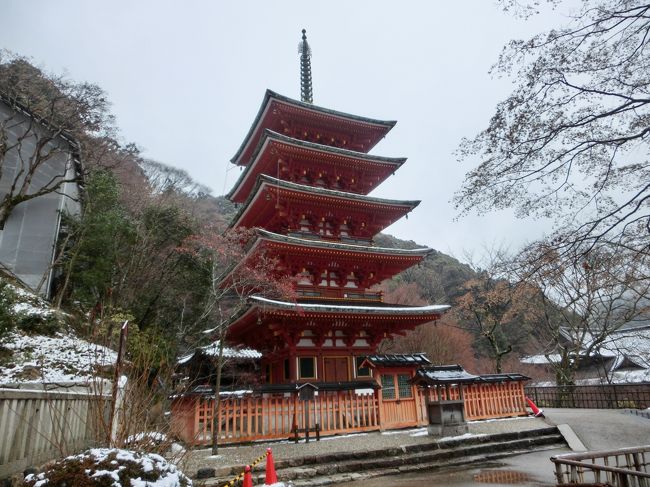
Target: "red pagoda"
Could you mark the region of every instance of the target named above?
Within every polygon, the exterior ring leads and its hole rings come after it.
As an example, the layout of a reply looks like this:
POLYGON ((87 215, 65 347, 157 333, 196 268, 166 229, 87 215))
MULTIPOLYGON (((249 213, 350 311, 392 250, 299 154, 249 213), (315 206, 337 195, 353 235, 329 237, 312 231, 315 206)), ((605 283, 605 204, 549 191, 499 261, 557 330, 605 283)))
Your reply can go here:
POLYGON ((250 306, 230 323, 228 341, 252 347, 262 352, 266 383, 339 383, 340 387, 370 378, 370 369, 361 366, 366 356, 373 354, 382 340, 438 318, 448 306, 409 307, 384 303, 381 292, 371 290, 374 286, 419 262, 432 251, 426 248, 409 250, 375 247, 373 236, 418 206, 419 201, 400 201, 372 197, 367 195, 399 168, 406 160, 367 154, 394 126, 396 122, 376 120, 318 107, 312 104, 309 50, 303 33, 302 50, 302 102, 267 91, 251 128, 231 162, 244 168, 228 197, 231 201, 243 205, 230 226, 258 229, 256 239, 249 252, 250 259, 260 251, 277 259, 280 271, 293 277, 297 285, 298 302, 283 302, 258 296, 251 298, 250 306))
POLYGON ((293 303, 255 295, 229 325, 227 339, 232 345, 245 345, 262 352, 263 385, 250 390, 221 393, 218 419, 214 423, 215 401, 211 391, 194 390, 174 397, 171 405, 173 428, 177 436, 190 444, 208 444, 213 440, 212 427, 217 423, 220 441, 232 443, 297 436, 312 430, 328 435, 427 425, 427 403, 462 400, 466 419, 478 419, 525 415, 523 384, 526 378, 517 374, 475 377, 473 384, 447 379, 446 389, 440 393, 435 371, 424 354, 376 355, 380 341, 440 318, 448 305, 408 306, 386 303, 374 286, 421 261, 432 251, 426 248, 407 250, 376 247, 372 237, 419 205, 417 201, 396 201, 367 195, 405 162, 405 158, 389 158, 367 154, 389 131, 396 122, 375 120, 313 106, 309 52, 304 30, 301 46, 301 102, 267 91, 259 112, 232 162, 242 167, 242 174, 227 197, 241 206, 230 227, 255 228, 255 236, 243 261, 256 258, 261 251, 277 261, 277 272, 294 278, 298 298, 293 303), (419 380, 415 374, 432 373, 419 380))

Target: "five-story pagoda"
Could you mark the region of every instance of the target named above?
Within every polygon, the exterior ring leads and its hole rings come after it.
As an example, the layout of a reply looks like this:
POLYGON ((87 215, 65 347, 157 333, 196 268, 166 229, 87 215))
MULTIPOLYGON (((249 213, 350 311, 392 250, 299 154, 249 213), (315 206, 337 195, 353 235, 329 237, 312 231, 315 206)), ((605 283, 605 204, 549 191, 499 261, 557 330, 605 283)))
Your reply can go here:
POLYGON ((267 91, 250 130, 231 162, 244 168, 228 197, 242 206, 230 226, 257 229, 255 240, 249 248, 247 259, 262 251, 278 260, 278 270, 295 278, 298 298, 296 302, 284 302, 253 295, 247 308, 231 321, 228 332, 229 342, 244 344, 261 351, 266 384, 316 383, 321 387, 353 388, 370 378, 370 368, 361 367, 365 357, 374 353, 381 340, 437 319, 448 306, 438 305, 415 307, 384 303, 380 292, 372 291, 372 287, 421 261, 432 250, 426 248, 406 250, 375 247, 372 237, 415 208, 419 202, 390 200, 367 195, 403 164, 406 159, 382 157, 368 154, 396 122, 375 120, 318 107, 312 104, 310 53, 304 30, 301 45, 301 102, 267 91))

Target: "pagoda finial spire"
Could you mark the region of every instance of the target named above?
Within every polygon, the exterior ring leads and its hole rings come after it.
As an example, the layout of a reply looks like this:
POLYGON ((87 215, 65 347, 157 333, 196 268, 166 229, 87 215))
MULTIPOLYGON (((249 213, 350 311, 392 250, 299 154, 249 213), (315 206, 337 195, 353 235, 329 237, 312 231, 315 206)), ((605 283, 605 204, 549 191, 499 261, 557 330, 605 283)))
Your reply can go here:
POLYGON ((302 28, 302 40, 299 44, 298 50, 301 56, 300 58, 301 90, 301 101, 308 103, 313 103, 312 79, 311 68, 311 49, 307 41, 306 30, 302 28))

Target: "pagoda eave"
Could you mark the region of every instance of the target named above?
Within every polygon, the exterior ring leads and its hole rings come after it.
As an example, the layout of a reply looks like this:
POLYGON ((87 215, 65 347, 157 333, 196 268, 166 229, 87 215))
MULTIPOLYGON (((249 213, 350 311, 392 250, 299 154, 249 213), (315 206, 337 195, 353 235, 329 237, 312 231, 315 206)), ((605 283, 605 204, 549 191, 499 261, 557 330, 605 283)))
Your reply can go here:
POLYGON ((329 167, 330 172, 334 173, 345 168, 357 167, 365 176, 368 181, 367 185, 362 185, 357 193, 367 194, 403 165, 407 159, 403 157, 382 157, 305 141, 282 135, 267 129, 263 133, 251 158, 250 164, 246 165, 242 173, 226 197, 234 202, 242 203, 255 183, 256 177, 260 174, 276 174, 279 179, 288 179, 284 176, 284 170, 290 171, 289 161, 293 161, 291 165, 301 164, 320 168, 329 167), (286 160, 283 167, 279 160, 286 160))
POLYGON ((347 305, 284 302, 255 296, 250 299, 249 307, 232 319, 228 327, 228 337, 232 342, 249 341, 255 336, 261 343, 278 335, 278 333, 295 335, 307 329, 318 330, 332 329, 362 331, 366 334, 380 339, 386 334, 401 334, 405 331, 414 329, 418 325, 438 320, 450 307, 446 305, 437 305, 417 307, 347 305))
POLYGON ((346 132, 363 134, 366 141, 360 152, 368 152, 389 132, 397 121, 385 121, 362 117, 317 106, 292 99, 267 90, 257 115, 238 151, 231 160, 232 164, 243 165, 248 163, 264 129, 274 127, 273 118, 277 119, 285 112, 288 118, 295 119, 301 117, 309 119, 313 125, 319 125, 325 128, 344 126, 346 132))
POLYGON ((404 216, 418 206, 420 201, 404 201, 384 199, 320 188, 316 188, 280 180, 266 175, 260 175, 257 179, 257 184, 244 204, 230 224, 231 228, 242 226, 249 228, 261 226, 277 232, 272 226, 273 222, 285 222, 289 211, 299 214, 322 213, 330 214, 334 212, 340 220, 349 220, 353 218, 367 225, 366 232, 373 236, 404 216))

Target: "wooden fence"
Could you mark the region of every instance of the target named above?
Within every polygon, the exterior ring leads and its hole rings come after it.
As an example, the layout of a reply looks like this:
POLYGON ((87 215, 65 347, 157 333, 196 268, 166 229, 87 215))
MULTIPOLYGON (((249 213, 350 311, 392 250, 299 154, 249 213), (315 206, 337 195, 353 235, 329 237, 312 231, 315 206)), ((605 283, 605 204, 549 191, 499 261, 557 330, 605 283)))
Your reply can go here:
MULTIPOLYGON (((417 388, 412 401, 401 400, 400 408, 395 409, 396 401, 381 401, 381 392, 358 394, 352 391, 320 392, 312 402, 299 401, 296 394, 275 397, 249 396, 223 398, 220 403, 219 438, 222 443, 230 443, 289 438, 296 428, 305 429, 305 407, 309 408, 309 427, 313 429, 318 422, 322 435, 343 434, 393 428, 424 426, 428 423, 426 408, 426 395, 431 400, 436 400, 433 390, 428 391, 417 388)), ((508 382, 472 384, 464 386, 466 419, 473 420, 521 416, 527 415, 521 380, 508 382)), ((185 442, 192 445, 206 445, 212 442, 213 399, 208 396, 191 395, 175 398, 172 403, 172 431, 185 442)), ((459 395, 457 385, 451 388, 451 399, 457 399, 459 395)))
POLYGON ((50 392, 38 390, 22 390, 0 389, 0 479, 22 471, 30 465, 39 465, 52 459, 67 455, 94 445, 101 430, 100 425, 102 419, 106 420, 110 398, 83 393, 61 392, 50 392))
POLYGON ((650 384, 613 384, 611 385, 565 386, 525 387, 525 394, 533 400, 538 407, 577 408, 618 409, 630 408, 635 409, 645 409, 650 407, 650 384))
MULTIPOLYGON (((305 408, 308 408, 308 426, 313 429, 318 422, 322 435, 328 435, 375 430, 379 429, 379 413, 378 400, 375 394, 357 394, 353 391, 339 391, 337 392, 322 392, 312 401, 307 402, 298 400, 297 395, 273 397, 261 397, 251 396, 222 399, 220 404, 219 439, 225 443, 232 443, 259 440, 289 438, 297 425, 299 429, 305 428, 306 422, 305 408)), ((175 400, 172 405, 173 430, 181 439, 190 444, 210 444, 212 440, 212 421, 214 401, 208 396, 190 396, 175 400)))

